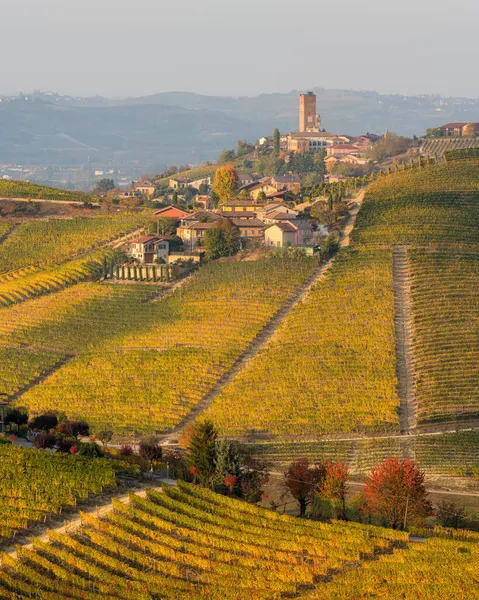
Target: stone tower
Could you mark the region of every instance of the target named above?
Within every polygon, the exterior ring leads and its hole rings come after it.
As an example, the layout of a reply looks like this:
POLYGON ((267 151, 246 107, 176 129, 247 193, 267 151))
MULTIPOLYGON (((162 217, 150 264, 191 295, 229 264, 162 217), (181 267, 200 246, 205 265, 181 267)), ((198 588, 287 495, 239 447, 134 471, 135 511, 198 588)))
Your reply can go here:
POLYGON ((305 94, 301 94, 299 101, 299 132, 319 132, 321 127, 321 122, 320 117, 317 113, 316 96, 313 92, 308 92, 305 94))

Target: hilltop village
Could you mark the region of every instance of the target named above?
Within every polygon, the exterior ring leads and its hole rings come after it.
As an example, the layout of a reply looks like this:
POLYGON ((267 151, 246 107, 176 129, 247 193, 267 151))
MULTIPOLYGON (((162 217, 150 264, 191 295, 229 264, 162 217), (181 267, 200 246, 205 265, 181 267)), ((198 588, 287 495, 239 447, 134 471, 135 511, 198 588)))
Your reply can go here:
POLYGON ((155 178, 144 178, 124 190, 111 189, 106 193, 105 201, 139 204, 146 203, 158 207, 154 214, 156 228, 132 240, 127 252, 135 264, 161 264, 185 261, 200 262, 204 256, 217 258, 234 254, 240 250, 256 251, 261 248, 295 248, 308 255, 319 253, 331 234, 336 231, 347 212, 347 203, 353 191, 368 178, 372 180, 381 169, 396 169, 402 164, 425 160, 440 160, 448 149, 474 146, 478 141, 479 126, 475 123, 450 123, 428 132, 423 140, 409 140, 386 131, 383 135, 368 133, 358 136, 327 132, 317 111, 317 97, 309 92, 299 96, 299 131, 282 134, 276 129, 271 136, 260 138, 254 146, 239 141, 237 150, 223 151, 217 166, 209 165, 176 173, 176 167, 155 178), (234 243, 224 244, 225 236, 234 243))

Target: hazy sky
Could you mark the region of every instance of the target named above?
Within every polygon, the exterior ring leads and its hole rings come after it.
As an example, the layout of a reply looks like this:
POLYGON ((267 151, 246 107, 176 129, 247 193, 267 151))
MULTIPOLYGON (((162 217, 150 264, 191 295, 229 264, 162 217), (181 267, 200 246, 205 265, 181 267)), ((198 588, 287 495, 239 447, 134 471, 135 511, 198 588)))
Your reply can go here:
POLYGON ((0 95, 37 89, 77 95, 137 96, 172 90, 185 90, 209 94, 244 95, 309 88, 313 86, 375 90, 382 93, 436 93, 479 97, 479 80, 477 76, 479 0, 290 0, 0 0, 0 55, 2 59, 0 95))

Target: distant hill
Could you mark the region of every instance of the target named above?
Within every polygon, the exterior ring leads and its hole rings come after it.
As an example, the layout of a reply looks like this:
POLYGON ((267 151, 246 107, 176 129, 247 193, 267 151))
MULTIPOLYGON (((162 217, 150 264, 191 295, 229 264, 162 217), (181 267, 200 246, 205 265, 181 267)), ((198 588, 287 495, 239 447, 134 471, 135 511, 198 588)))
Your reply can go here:
MULTIPOLYGON (((238 139, 253 141, 277 127, 284 132, 297 129, 297 89, 287 93, 234 98, 206 96, 185 92, 169 92, 146 97, 121 100, 64 97, 48 93, 38 93, 28 97, 2 98, 0 104, 0 163, 55 165, 80 165, 85 164, 137 168, 146 171, 157 171, 167 164, 190 163, 196 164, 206 160, 214 160, 223 149, 234 147, 238 139)), ((432 96, 412 97, 345 90, 328 90, 317 87, 318 105, 325 129, 357 135, 368 131, 382 133, 385 129, 409 136, 422 134, 426 129, 451 121, 479 120, 479 100, 432 96)))

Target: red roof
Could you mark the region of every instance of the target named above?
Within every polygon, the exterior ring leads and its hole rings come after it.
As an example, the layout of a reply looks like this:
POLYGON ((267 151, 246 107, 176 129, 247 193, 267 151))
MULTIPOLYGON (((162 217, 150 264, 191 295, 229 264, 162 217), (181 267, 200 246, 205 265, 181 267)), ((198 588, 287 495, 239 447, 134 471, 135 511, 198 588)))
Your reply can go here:
POLYGON ((170 206, 160 209, 153 214, 157 218, 179 218, 177 219, 185 218, 189 213, 173 206, 170 206))
POLYGON ((158 242, 160 238, 157 236, 141 236, 137 238, 133 240, 132 239, 132 243, 138 243, 145 244, 154 240, 158 240, 158 242))
POLYGON ((461 128, 468 124, 467 122, 453 122, 442 126, 440 129, 452 129, 461 128))

